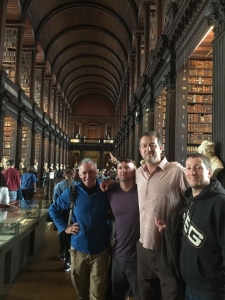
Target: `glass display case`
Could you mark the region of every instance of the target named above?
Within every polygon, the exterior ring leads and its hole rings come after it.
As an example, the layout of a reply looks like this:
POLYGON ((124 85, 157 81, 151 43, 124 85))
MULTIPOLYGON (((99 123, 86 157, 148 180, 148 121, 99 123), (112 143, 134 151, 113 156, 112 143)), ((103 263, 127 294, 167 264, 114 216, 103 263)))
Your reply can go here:
POLYGON ((5 245, 13 239, 14 239, 19 235, 23 234, 33 226, 38 223, 41 218, 47 215, 48 209, 50 205, 50 201, 46 200, 20 200, 22 201, 17 201, 11 205, 6 205, 0 204, 0 248, 5 245))

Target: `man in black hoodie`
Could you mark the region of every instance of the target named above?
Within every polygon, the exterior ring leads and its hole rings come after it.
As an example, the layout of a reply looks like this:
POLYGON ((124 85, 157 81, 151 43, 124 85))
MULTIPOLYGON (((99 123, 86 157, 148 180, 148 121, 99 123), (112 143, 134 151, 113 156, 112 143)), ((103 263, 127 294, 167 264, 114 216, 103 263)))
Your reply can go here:
POLYGON ((210 179, 212 172, 210 161, 206 156, 196 153, 188 157, 186 161, 186 176, 190 187, 186 190, 185 195, 189 202, 189 207, 187 211, 184 215, 184 222, 180 261, 180 266, 182 275, 187 285, 186 290, 186 300, 225 300, 225 294, 224 290, 225 280, 225 191, 220 182, 215 179, 210 179))

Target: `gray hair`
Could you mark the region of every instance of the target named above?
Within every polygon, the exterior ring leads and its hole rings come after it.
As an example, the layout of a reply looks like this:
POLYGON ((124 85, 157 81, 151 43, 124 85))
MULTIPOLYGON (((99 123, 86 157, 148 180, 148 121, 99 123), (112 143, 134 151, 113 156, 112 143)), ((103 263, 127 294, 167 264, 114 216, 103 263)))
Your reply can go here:
POLYGON ((80 168, 82 164, 93 164, 95 167, 97 171, 97 166, 96 162, 95 162, 90 158, 85 158, 81 161, 80 162, 78 166, 80 172, 80 168))

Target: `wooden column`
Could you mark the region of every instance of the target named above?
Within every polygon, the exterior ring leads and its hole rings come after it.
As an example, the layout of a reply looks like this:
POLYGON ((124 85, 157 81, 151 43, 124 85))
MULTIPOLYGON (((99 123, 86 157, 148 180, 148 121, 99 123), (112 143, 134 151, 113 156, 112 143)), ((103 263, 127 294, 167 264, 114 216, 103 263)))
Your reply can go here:
POLYGON ((24 122, 24 117, 23 112, 20 112, 18 118, 17 125, 17 129, 16 146, 16 150, 15 163, 15 167, 18 168, 19 168, 19 163, 21 159, 21 151, 22 135, 22 129, 24 122))
POLYGON ((15 84, 20 87, 21 79, 21 75, 22 59, 23 41, 24 27, 22 26, 18 26, 17 38, 17 42, 16 59, 15 76, 15 84))
POLYGON ((1 144, 0 151, 0 158, 2 158, 3 154, 3 145, 4 129, 4 118, 6 115, 6 107, 5 105, 7 100, 8 100, 6 96, 4 94, 0 94, 0 146, 1 144))
POLYGON ((216 145, 216 154, 222 161, 225 165, 225 136, 224 132, 225 124, 225 119, 224 115, 225 111, 225 86, 224 82, 225 76, 225 61, 224 57, 225 49, 225 28, 223 31, 219 31, 213 43, 213 110, 212 108, 213 113, 212 117, 213 127, 212 125, 213 130, 212 132, 213 140, 216 145))
POLYGON ((141 34, 142 33, 138 32, 136 34, 136 87, 134 88, 137 88, 138 84, 138 82, 140 75, 141 59, 141 55, 140 57, 141 51, 140 53, 141 49, 141 34))
POLYGON ((149 31, 150 27, 149 18, 149 13, 150 3, 151 2, 148 1, 144 2, 144 68, 145 70, 147 66, 149 61, 149 31))
POLYGON ((43 111, 44 105, 45 89, 45 76, 46 68, 44 65, 42 68, 41 84, 41 90, 40 103, 40 107, 43 111))
POLYGON ((128 108, 130 100, 130 69, 127 69, 126 74, 127 79, 126 90, 126 108, 128 108))
POLYGON ((51 106, 51 102, 54 100, 52 99, 51 98, 52 83, 52 79, 50 77, 49 81, 48 92, 48 104, 47 115, 50 116, 51 106))
POLYGON ((5 28, 6 22, 6 13, 8 0, 1 0, 0 3, 0 70, 4 69, 3 68, 3 61, 4 43, 5 28))
POLYGON ((134 117, 132 116, 129 123, 129 146, 128 157, 132 158, 134 161, 134 149, 135 133, 135 124, 134 117))
POLYGON ((131 89, 131 98, 134 92, 134 79, 135 75, 134 72, 135 56, 136 55, 132 54, 130 55, 131 65, 131 83, 130 81, 131 89))
POLYGON ((56 118, 56 109, 57 95, 57 88, 54 88, 54 97, 53 112, 53 119, 55 122, 56 118))

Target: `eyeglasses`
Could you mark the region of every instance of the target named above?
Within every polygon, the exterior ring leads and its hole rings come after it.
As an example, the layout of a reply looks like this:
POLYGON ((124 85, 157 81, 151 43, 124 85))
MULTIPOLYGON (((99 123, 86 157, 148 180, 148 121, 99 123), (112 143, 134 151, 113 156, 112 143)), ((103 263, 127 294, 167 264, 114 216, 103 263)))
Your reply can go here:
POLYGON ((118 158, 117 161, 117 163, 126 162, 124 163, 129 163, 133 162, 131 158, 118 158))

